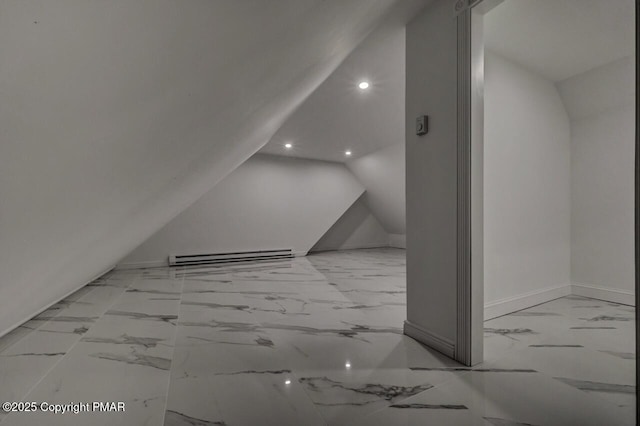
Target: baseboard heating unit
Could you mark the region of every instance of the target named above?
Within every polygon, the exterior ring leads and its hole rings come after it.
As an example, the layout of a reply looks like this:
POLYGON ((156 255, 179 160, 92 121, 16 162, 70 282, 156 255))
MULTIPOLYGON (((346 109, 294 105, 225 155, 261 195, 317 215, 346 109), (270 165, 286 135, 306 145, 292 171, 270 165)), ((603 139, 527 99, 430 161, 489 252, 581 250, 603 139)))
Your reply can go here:
POLYGON ((169 266, 198 265, 209 265, 244 262, 269 261, 283 259, 290 259, 294 257, 292 249, 274 249, 270 250, 263 250, 221 253, 198 254, 180 255, 169 255, 169 266))

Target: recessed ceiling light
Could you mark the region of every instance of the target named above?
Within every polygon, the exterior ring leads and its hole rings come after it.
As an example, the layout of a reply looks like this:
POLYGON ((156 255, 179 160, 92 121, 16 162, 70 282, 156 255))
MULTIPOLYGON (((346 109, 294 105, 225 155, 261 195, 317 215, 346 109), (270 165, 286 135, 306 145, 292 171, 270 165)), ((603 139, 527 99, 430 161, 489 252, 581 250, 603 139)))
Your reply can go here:
POLYGON ((349 150, 347 150, 346 152, 345 150, 345 155, 347 156, 351 156, 352 154, 353 153, 349 150))
POLYGON ((291 149, 292 148, 292 144, 291 143, 287 143, 283 146, 287 149, 291 149))
POLYGON ((291 384, 291 380, 287 379, 285 382, 286 385, 290 385, 291 384))
POLYGON ((370 85, 369 82, 365 81, 363 81, 359 83, 358 86, 360 89, 364 90, 368 89, 370 85))
POLYGON ((345 366, 347 369, 351 368, 351 364, 348 360, 345 364, 345 366))

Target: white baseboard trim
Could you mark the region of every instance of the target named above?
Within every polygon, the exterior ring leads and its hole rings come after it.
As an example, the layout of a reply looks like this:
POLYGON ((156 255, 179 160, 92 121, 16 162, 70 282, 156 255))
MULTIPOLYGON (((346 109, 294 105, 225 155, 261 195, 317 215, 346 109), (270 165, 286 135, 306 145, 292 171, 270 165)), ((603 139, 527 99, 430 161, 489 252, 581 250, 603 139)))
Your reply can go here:
POLYGON ((568 284, 558 286, 545 288, 520 295, 506 298, 485 304, 484 313, 484 319, 485 321, 524 309, 562 297, 572 294, 572 286, 568 284))
POLYGON ((621 304, 632 306, 635 306, 635 296, 634 292, 626 290, 612 288, 608 288, 576 283, 572 283, 572 294, 579 296, 596 299, 621 304))
POLYGON ((389 234, 389 245, 390 247, 406 249, 406 234, 389 234))
POLYGON ((168 257, 166 259, 149 261, 133 262, 119 264, 116 266, 116 270, 144 269, 148 268, 167 267, 169 266, 168 257))
POLYGON ((9 333, 42 313, 87 285, 102 276, 106 274, 115 268, 115 266, 112 266, 107 269, 99 274, 95 276, 87 282, 73 289, 58 299, 41 309, 9 327, 7 329, 0 331, 0 338, 1 338, 9 333))
POLYGON ((351 244, 335 249, 338 250, 348 250, 365 249, 382 248, 389 247, 389 246, 388 242, 384 241, 380 242, 365 244, 351 244))
POLYGON ((311 251, 309 253, 316 253, 332 251, 350 250, 363 249, 384 248, 390 245, 386 242, 379 242, 381 243, 361 244, 350 244, 338 247, 325 247, 311 251))
POLYGON ((407 320, 404 323, 404 334, 438 351, 451 358, 453 358, 455 353, 455 346, 453 342, 448 339, 442 337, 420 327, 407 320))

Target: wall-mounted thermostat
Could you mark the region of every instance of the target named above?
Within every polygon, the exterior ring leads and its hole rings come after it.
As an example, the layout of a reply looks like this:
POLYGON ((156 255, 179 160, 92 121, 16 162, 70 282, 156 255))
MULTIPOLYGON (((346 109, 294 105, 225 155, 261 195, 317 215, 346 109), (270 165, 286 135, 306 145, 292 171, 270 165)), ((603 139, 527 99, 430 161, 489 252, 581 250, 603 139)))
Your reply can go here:
POLYGON ((419 137, 420 136, 427 134, 428 130, 428 116, 425 115, 417 117, 416 122, 416 133, 419 137))

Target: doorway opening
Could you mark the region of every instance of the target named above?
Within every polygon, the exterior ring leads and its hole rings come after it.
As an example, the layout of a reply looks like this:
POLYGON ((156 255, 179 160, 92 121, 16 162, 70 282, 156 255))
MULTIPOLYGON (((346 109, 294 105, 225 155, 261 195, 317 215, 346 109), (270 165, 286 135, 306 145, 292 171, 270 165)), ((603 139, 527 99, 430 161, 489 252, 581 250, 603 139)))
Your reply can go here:
POLYGON ((482 1, 477 3, 457 20, 464 39, 459 47, 463 89, 459 92, 461 138, 469 137, 459 150, 459 178, 464 183, 459 223, 468 231, 459 255, 469 266, 466 291, 459 292, 459 304, 471 318, 459 339, 464 339, 470 362, 509 368, 533 369, 559 383, 619 409, 621 419, 635 413, 636 390, 635 305, 634 223, 635 113, 635 4, 631 0, 605 4, 588 1, 537 2, 532 0, 482 1))

